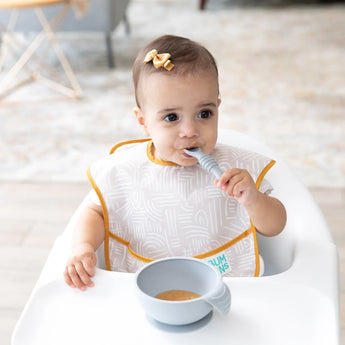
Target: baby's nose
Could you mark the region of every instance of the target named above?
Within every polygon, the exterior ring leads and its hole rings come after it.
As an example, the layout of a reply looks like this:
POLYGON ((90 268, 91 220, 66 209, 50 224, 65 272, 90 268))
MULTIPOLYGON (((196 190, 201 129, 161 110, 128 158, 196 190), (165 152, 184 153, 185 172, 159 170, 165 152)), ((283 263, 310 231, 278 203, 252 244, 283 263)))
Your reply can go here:
POLYGON ((189 121, 184 121, 181 123, 180 130, 180 136, 183 137, 188 137, 188 138, 197 136, 199 132, 197 126, 195 122, 191 120, 187 120, 189 121))

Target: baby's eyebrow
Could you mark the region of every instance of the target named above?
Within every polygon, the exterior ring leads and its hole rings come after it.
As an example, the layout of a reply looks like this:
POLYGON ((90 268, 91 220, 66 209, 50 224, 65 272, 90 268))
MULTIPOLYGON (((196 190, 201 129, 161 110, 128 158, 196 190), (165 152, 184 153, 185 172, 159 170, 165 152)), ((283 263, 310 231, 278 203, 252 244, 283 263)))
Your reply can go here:
MULTIPOLYGON (((158 111, 157 114, 160 115, 169 113, 173 112, 177 112, 181 110, 183 108, 179 107, 168 107, 170 108, 165 108, 158 111)), ((207 103, 203 103, 199 105, 198 104, 198 108, 213 107, 217 107, 217 105, 213 102, 209 102, 207 103)))
POLYGON ((158 114, 165 114, 171 112, 175 112, 181 109, 181 108, 176 107, 174 108, 165 108, 161 110, 158 111, 158 114))
POLYGON ((217 105, 215 103, 211 102, 209 103, 200 104, 199 108, 200 107, 217 107, 217 105))

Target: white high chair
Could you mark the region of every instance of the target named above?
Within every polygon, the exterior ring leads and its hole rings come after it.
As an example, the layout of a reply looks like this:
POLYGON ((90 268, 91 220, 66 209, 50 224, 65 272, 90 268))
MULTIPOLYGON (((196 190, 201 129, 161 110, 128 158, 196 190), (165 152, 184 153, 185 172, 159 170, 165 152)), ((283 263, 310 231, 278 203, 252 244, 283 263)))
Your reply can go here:
POLYGON ((228 130, 220 131, 219 142, 255 151, 275 159, 277 163, 266 176, 274 189, 273 194, 285 204, 288 216, 287 228, 279 235, 273 238, 259 237, 259 249, 265 263, 265 276, 256 278, 224 278, 232 293, 232 306, 228 316, 220 316, 216 312, 195 324, 184 326, 167 326, 148 319, 135 298, 133 274, 104 271, 102 247, 98 251, 98 268, 94 279, 95 287, 84 292, 70 288, 63 282, 62 273, 69 250, 74 223, 81 207, 76 212, 63 234, 57 239, 33 292, 15 328, 12 339, 12 345, 69 344, 107 344, 120 340, 121 345, 146 344, 208 345, 212 343, 219 345, 232 344, 281 345, 287 344, 302 345, 339 345, 338 267, 337 252, 324 218, 309 192, 294 176, 283 162, 267 146, 244 134, 228 130))

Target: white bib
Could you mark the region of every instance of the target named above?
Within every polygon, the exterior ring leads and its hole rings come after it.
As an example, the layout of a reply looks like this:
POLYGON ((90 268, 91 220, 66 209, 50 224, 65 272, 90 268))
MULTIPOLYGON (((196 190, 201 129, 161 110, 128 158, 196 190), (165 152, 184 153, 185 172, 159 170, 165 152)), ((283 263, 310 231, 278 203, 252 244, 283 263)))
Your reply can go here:
MULTIPOLYGON (((105 226, 105 256, 107 268, 117 271, 135 272, 146 262, 169 256, 192 256, 205 260, 218 268, 222 274, 229 276, 253 276, 259 274, 259 256, 255 230, 244 207, 221 190, 214 186, 214 177, 198 165, 187 167, 173 165, 157 164, 151 154, 152 141, 146 142, 142 142, 120 144, 113 154, 93 164, 89 169, 89 178, 101 202, 103 210, 105 226)), ((223 145, 217 145, 212 154, 223 170, 235 167, 248 170, 256 183, 258 188, 265 174, 275 162, 258 154, 223 145)))

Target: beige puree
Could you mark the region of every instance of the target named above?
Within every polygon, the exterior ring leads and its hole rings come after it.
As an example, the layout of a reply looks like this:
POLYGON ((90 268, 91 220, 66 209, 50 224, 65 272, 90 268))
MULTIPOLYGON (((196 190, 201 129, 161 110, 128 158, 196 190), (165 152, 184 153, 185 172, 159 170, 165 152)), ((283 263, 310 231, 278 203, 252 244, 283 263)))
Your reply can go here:
POLYGON ((196 293, 190 291, 182 290, 167 290, 156 295, 155 298, 164 300, 173 301, 178 301, 189 300, 194 299, 200 297, 200 295, 196 293))

